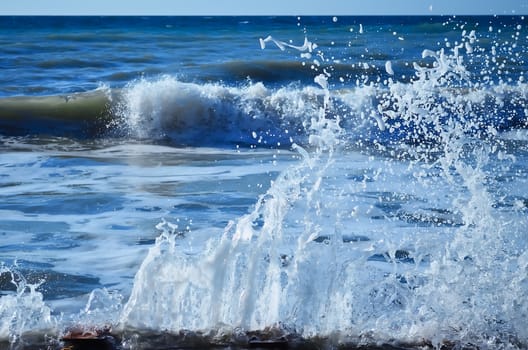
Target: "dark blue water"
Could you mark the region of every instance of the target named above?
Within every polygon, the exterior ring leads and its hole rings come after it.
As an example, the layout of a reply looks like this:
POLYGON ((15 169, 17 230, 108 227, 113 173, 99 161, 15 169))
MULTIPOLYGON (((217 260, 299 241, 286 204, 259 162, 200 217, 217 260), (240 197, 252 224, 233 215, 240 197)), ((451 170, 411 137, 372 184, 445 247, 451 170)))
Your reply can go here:
MULTIPOLYGON (((347 74, 354 78, 366 74, 372 78, 385 76, 384 63, 390 59, 399 71, 398 78, 405 74, 409 80, 413 74, 412 67, 405 66, 419 59, 423 49, 438 49, 445 46, 446 40, 453 43, 463 41, 462 32, 479 31, 479 47, 489 51, 494 43, 508 41, 517 46, 497 47, 498 59, 504 60, 503 79, 517 79, 526 69, 526 63, 521 55, 526 47, 526 36, 517 32, 516 26, 524 24, 524 20, 518 17, 339 17, 337 23, 328 17, 179 17, 3 17, 0 26, 1 60, 4 73, 0 82, 1 96, 54 94, 89 91, 105 84, 111 87, 122 87, 134 79, 156 77, 163 74, 173 75, 186 82, 221 82, 238 85, 248 78, 275 86, 295 81, 308 82, 314 80, 311 68, 301 66, 299 57, 288 50, 284 52, 259 50, 258 39, 269 33, 301 45, 305 35, 324 49, 325 65, 342 74, 347 74), (363 62, 375 66, 365 72, 350 66, 363 62), (359 33, 360 23, 364 28, 365 36, 359 33)), ((493 64, 485 60, 484 55, 476 55, 467 62, 471 67, 475 66, 493 69, 493 64)), ((346 79, 345 85, 354 84, 356 79, 346 79)), ((490 78, 497 79, 491 71, 490 78)), ((337 79, 333 83, 341 85, 337 79)))
POLYGON ((0 285, 0 346, 65 346, 59 340, 69 327, 112 327, 117 342, 125 349, 162 348, 173 342, 181 345, 216 344, 249 347, 252 334, 333 348, 343 345, 420 347, 467 346, 511 349, 526 348, 528 240, 526 236, 528 197, 527 25, 524 16, 432 17, 315 17, 0 17, 0 285))

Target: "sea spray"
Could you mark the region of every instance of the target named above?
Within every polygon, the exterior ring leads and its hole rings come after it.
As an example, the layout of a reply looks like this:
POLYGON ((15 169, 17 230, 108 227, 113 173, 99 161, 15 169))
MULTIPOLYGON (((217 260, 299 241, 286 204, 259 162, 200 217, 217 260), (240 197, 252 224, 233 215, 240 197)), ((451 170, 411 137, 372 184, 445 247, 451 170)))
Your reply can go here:
MULTIPOLYGON (((157 226, 163 231, 137 274, 133 291, 124 311, 122 321, 124 325, 140 328, 167 329, 174 332, 184 329, 198 330, 203 332, 226 328, 231 333, 238 327, 246 331, 263 329, 270 326, 278 326, 283 323, 295 325, 294 321, 282 321, 290 317, 284 303, 285 298, 290 298, 287 285, 289 280, 286 269, 292 256, 284 250, 283 230, 290 207, 295 206, 299 199, 310 194, 303 193, 305 186, 315 179, 304 174, 308 171, 315 171, 314 166, 321 164, 321 160, 311 155, 299 145, 293 145, 303 156, 303 161, 282 173, 272 184, 269 190, 258 200, 254 210, 249 214, 228 225, 221 240, 211 239, 206 250, 197 256, 188 256, 179 249, 176 236, 170 234, 170 223, 163 223, 157 226), (156 289, 147 288, 146 285, 156 283, 156 289), (160 285, 161 280, 166 287, 160 285)), ((331 128, 338 128, 336 121, 325 119, 325 108, 328 104, 328 93, 325 93, 325 103, 311 121, 312 134, 309 141, 319 155, 332 149, 331 128)), ((319 170, 319 174, 310 192, 317 192, 323 171, 319 170)))
POLYGON ((16 267, 10 268, 4 266, 0 266, 0 277, 3 283, 10 283, 14 289, 12 294, 3 295, 0 299, 0 346, 2 346, 2 340, 7 339, 12 347, 22 346, 23 343, 29 341, 32 333, 44 332, 48 332, 52 333, 56 331, 57 323, 57 319, 51 315, 51 309, 45 303, 43 299, 43 295, 37 291, 39 284, 32 284, 27 282, 23 275, 17 272, 16 267))
MULTIPOLYGON (((415 76, 411 82, 388 81, 385 86, 362 86, 355 91, 330 91, 328 82, 329 74, 317 74, 314 81, 321 87, 323 102, 301 120, 308 139, 304 147, 293 142, 292 147, 302 156, 299 162, 282 173, 257 202, 253 211, 228 225, 222 237, 211 239, 203 252, 189 255, 182 250, 177 239, 165 225, 158 226, 163 232, 137 274, 131 297, 124 310, 121 320, 123 327, 210 332, 218 336, 274 327, 309 338, 337 336, 338 342, 375 343, 379 340, 431 345, 476 343, 485 346, 509 347, 526 341, 526 334, 517 326, 526 323, 526 312, 518 301, 526 296, 525 277, 510 279, 513 270, 526 271, 526 259, 520 247, 526 218, 518 211, 507 213, 497 207, 493 192, 494 182, 491 164, 501 164, 498 149, 504 147, 495 137, 501 130, 523 122, 522 102, 527 98, 522 83, 518 88, 492 84, 483 88, 466 69, 459 47, 452 52, 424 50, 421 59, 432 60, 431 67, 414 64, 415 76), (482 114, 484 110, 500 111, 488 106, 503 105, 500 96, 506 96, 511 107, 506 120, 501 113, 492 119, 482 114), (509 292, 496 296, 501 284, 509 292), (368 154, 389 154, 377 160, 368 154), (351 179, 345 187, 339 187, 344 178, 351 179), (355 176, 359 163, 366 167, 355 176), (406 186, 394 188, 392 181, 406 186), (511 91, 497 96, 494 91, 511 91), (354 122, 356 134, 349 133, 354 122), (354 153, 358 146, 364 154, 354 153)), ((305 45, 287 47, 312 52, 305 39, 305 45)), ((268 36, 260 45, 272 40, 281 49, 282 43, 268 36)), ((470 45, 475 44, 475 33, 469 33, 470 45)), ((476 48, 465 46, 466 54, 472 54, 476 48)), ((386 64, 387 73, 394 75, 392 65, 386 64)), ((508 167, 508 157, 502 156, 504 167, 508 167)))
MULTIPOLYGON (((519 216, 509 225, 505 225, 502 213, 498 211, 489 191, 495 187, 493 176, 489 171, 490 164, 501 164, 499 160, 490 161, 502 141, 496 139, 497 130, 493 125, 485 124, 479 107, 472 108, 473 104, 486 103, 487 96, 478 91, 471 98, 452 91, 464 87, 474 89, 474 84, 464 66, 458 50, 454 50, 453 55, 446 55, 443 50, 436 52, 426 50, 422 57, 432 57, 436 60, 432 68, 415 67, 417 79, 403 89, 399 89, 399 83, 390 85, 392 106, 399 110, 392 110, 387 121, 393 116, 400 118, 410 137, 409 141, 428 140, 425 147, 416 148, 419 157, 430 160, 416 167, 437 168, 446 185, 455 190, 449 193, 459 193, 450 199, 452 208, 461 218, 461 225, 454 232, 453 238, 445 243, 445 249, 432 253, 429 268, 424 271, 428 282, 414 292, 417 300, 425 290, 428 298, 432 297, 442 301, 439 305, 430 305, 436 316, 427 318, 436 320, 437 333, 433 338, 441 340, 476 342, 493 346, 507 346, 513 334, 525 340, 526 336, 517 326, 517 316, 526 312, 512 309, 511 293, 507 292, 499 296, 495 294, 501 287, 511 285, 510 274, 515 268, 518 252, 507 236, 519 234, 527 219, 519 216), (445 88, 439 103, 434 95, 439 86, 445 88), (401 95, 396 91, 406 91, 401 95)), ((526 291, 513 297, 513 299, 522 298, 526 291)), ((513 285, 505 290, 520 290, 513 285)), ((428 187, 433 187, 427 175, 428 187)), ((512 114, 506 118, 516 118, 512 114)), ((466 50, 469 55, 473 50, 466 50)), ((416 180, 422 181, 419 175, 416 180)))

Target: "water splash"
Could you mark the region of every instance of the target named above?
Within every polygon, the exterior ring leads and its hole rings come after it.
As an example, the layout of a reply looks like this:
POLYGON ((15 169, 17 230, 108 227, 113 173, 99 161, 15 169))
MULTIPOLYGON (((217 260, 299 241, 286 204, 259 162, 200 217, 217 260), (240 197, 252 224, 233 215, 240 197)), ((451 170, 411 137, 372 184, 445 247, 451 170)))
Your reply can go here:
MULTIPOLYGON (((526 344, 528 336, 521 326, 527 322, 528 309, 520 302, 527 294, 525 272, 527 267, 524 211, 497 206, 499 181, 494 172, 503 172, 512 165, 505 144, 495 136, 503 129, 522 124, 525 116, 519 108, 526 97, 525 85, 491 84, 483 88, 466 68, 460 49, 471 55, 475 50, 476 32, 468 35, 468 45, 457 47, 451 52, 424 50, 421 59, 432 60, 430 65, 414 64, 415 76, 409 83, 387 80, 383 86, 363 86, 355 91, 330 92, 327 73, 315 76, 324 100, 304 122, 303 126, 309 136, 304 146, 292 143, 303 159, 278 176, 264 196, 259 198, 252 212, 229 224, 221 238, 212 238, 203 252, 189 255, 181 249, 177 239, 166 227, 137 274, 133 291, 121 317, 122 326, 144 329, 164 329, 174 333, 187 328, 220 337, 230 334, 275 328, 307 338, 324 337, 335 345, 344 342, 363 344, 386 342, 430 345, 436 347, 470 344, 486 347, 514 348, 526 344), (494 121, 485 113, 498 110, 503 95, 509 96, 512 107, 494 121), (349 109, 336 112, 335 104, 349 109), (366 122, 370 128, 357 128, 366 122)), ((282 49, 284 43, 269 37, 261 41, 262 49, 269 40, 282 49)), ((288 46, 303 51, 313 48, 307 39, 302 47, 288 46)), ((390 63, 384 67, 391 76, 395 73, 390 63)))
MULTIPOLYGON (((26 338, 30 338, 32 333, 51 331, 52 332, 56 329, 57 321, 51 314, 51 309, 45 303, 43 299, 43 295, 37 291, 39 284, 31 284, 26 281, 23 275, 17 272, 16 268, 9 268, 5 266, 0 266, 0 277, 2 284, 6 283, 12 285, 13 292, 0 297, 0 345, 2 340, 7 339, 12 347, 23 343, 26 338)), ((3 290, 8 286, 3 286, 3 290)))

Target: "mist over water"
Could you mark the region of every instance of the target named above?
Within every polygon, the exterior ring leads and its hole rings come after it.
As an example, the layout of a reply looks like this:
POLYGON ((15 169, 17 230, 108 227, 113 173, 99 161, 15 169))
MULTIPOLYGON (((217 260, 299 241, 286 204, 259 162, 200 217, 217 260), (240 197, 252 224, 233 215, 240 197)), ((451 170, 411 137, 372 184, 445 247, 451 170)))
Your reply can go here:
POLYGON ((313 342, 325 346, 392 344, 407 347, 465 347, 514 349, 528 347, 527 258, 526 135, 526 30, 523 17, 410 20, 346 18, 309 19, 314 28, 299 18, 292 24, 257 24, 256 48, 240 50, 238 59, 255 68, 250 57, 287 54, 296 63, 264 64, 270 71, 298 67, 291 82, 252 80, 220 82, 181 79, 172 74, 135 79, 121 86, 99 88, 105 97, 104 130, 89 139, 72 141, 61 131, 40 143, 37 136, 3 135, 2 166, 14 168, 20 183, 7 175, 2 179, 6 201, 0 208, 11 218, 1 225, 5 233, 22 235, 24 220, 66 225, 41 232, 61 236, 52 243, 73 239, 67 249, 81 254, 75 257, 63 252, 57 260, 43 259, 34 242, 37 232, 30 232, 32 243, 5 249, 10 259, 2 265, 0 336, 16 346, 30 333, 60 334, 68 325, 111 326, 126 348, 148 348, 158 343, 149 337, 162 332, 182 341, 181 335, 200 341, 246 346, 254 331, 259 337, 313 342), (53 194, 38 193, 36 183, 46 184, 52 175, 67 182, 53 186, 53 194), (64 296, 44 287, 56 270, 64 296), (290 35, 290 26, 299 27, 294 36, 282 37, 282 28, 290 35), (32 260, 44 260, 52 266, 38 266, 32 260), (85 266, 93 266, 96 274, 85 274, 85 266), (18 249, 28 250, 19 264, 18 249), (28 176, 27 166, 39 170, 28 176))

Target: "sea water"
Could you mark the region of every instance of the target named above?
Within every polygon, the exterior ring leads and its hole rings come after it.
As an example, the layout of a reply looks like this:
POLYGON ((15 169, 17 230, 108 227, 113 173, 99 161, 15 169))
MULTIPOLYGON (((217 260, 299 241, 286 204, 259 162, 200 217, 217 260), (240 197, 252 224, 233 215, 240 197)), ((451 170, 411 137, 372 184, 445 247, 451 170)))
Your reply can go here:
POLYGON ((360 346, 519 348, 528 347, 528 230, 527 44, 525 17, 340 17, 0 17, 0 140, 0 343, 3 348, 61 347, 60 338, 72 327, 88 330, 110 327, 119 348, 138 349, 172 346, 248 346, 252 338, 288 340, 290 345, 323 347, 360 346))

